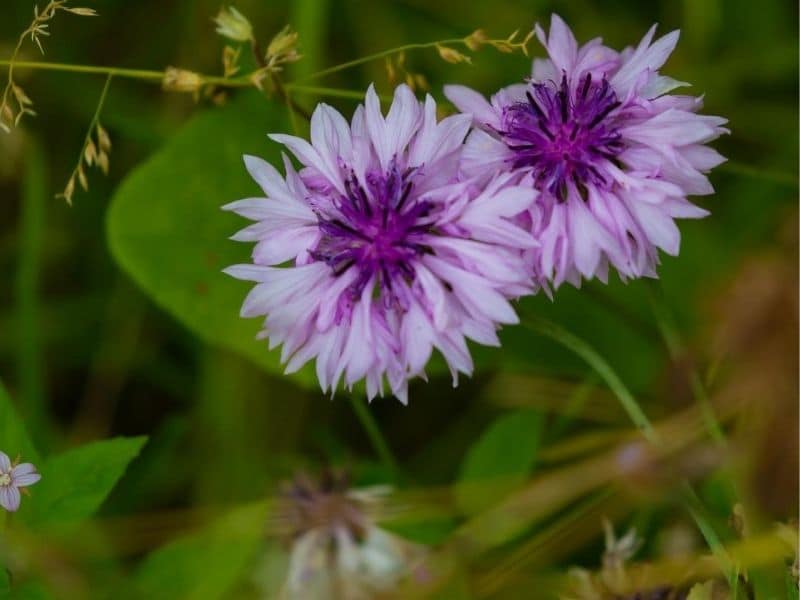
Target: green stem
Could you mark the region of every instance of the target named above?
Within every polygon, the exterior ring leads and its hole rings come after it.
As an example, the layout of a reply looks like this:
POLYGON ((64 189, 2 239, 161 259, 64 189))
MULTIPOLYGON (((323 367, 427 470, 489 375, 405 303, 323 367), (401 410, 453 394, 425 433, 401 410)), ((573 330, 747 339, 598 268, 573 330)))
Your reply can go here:
MULTIPOLYGON (((164 79, 165 71, 148 70, 73 64, 32 61, 16 61, 0 60, 0 66, 12 67, 16 69, 30 69, 102 75, 147 81, 159 83, 164 79)), ((221 87, 253 87, 249 74, 234 78, 198 74, 204 84, 215 85, 221 87)))
MULTIPOLYGON (((583 358, 606 382, 609 387, 616 395, 636 425, 640 427, 647 439, 657 447, 662 447, 661 441, 632 395, 602 356, 584 341, 555 324, 536 317, 526 316, 522 321, 523 326, 557 341, 583 358)), ((731 585, 735 585, 735 579, 732 580, 732 563, 728 554, 711 524, 705 517, 705 512, 702 502, 693 489, 690 483, 687 479, 682 484, 681 494, 683 503, 687 509, 720 563, 722 569, 731 585)), ((664 337, 668 346, 675 347, 679 340, 675 332, 671 331, 664 337)))
POLYGON ((691 516, 718 562, 732 590, 738 584, 735 565, 716 532, 713 526, 707 518, 705 509, 702 502, 688 481, 683 481, 680 491, 684 505, 691 516))
MULTIPOLYGON (((660 285, 656 282, 648 282, 648 296, 657 325, 669 354, 673 362, 677 362, 685 353, 685 348, 661 289, 660 285)), ((690 367, 689 374, 689 381, 693 396, 701 412, 707 430, 712 439, 723 447, 726 443, 726 439, 718 419, 715 413, 706 388, 698 372, 694 367, 690 367)))
POLYGON ((457 39, 440 40, 431 42, 415 43, 408 44, 385 50, 363 57, 333 66, 300 78, 296 81, 307 81, 320 78, 346 69, 409 50, 433 48, 439 45, 456 44, 464 44, 464 38, 455 38, 457 39))
POLYGON ((396 479, 398 472, 398 466, 389 446, 384 437, 372 413, 362 400, 354 396, 350 396, 350 402, 357 417, 365 431, 375 451, 387 469, 392 475, 396 479))
POLYGON ((164 75, 164 71, 157 71, 84 65, 31 61, 16 61, 0 60, 0 66, 14 67, 16 69, 24 69, 43 70, 108 75, 145 80, 150 80, 161 81, 164 75))
POLYGON ((798 186, 798 178, 793 174, 776 171, 767 170, 733 161, 729 161, 719 166, 719 170, 736 175, 758 179, 795 188, 798 186))
MULTIPOLYGON (((303 94, 317 95, 347 99, 351 99, 359 101, 363 101, 365 94, 361 91, 315 86, 292 83, 287 83, 283 85, 287 91, 303 94)), ((380 95, 379 97, 383 100, 390 101, 392 96, 380 95)))
MULTIPOLYGON (((165 73, 161 71, 143 70, 58 63, 38 62, 14 61, 14 68, 21 68, 111 76, 160 83, 163 79, 165 73)), ((363 92, 354 90, 301 84, 290 82, 282 84, 287 91, 347 99, 363 100, 363 92)), ((249 75, 236 78, 227 78, 211 76, 201 74, 200 76, 203 82, 221 87, 254 87, 249 75)), ((10 61, 0 60, 0 66, 10 66, 10 61)), ((385 100, 390 100, 389 96, 381 96, 385 100)))
POLYGON ((564 346, 579 356, 596 371, 616 396, 633 422, 650 442, 658 445, 658 436, 649 420, 631 393, 617 374, 604 358, 586 342, 552 322, 534 316, 526 316, 520 321, 523 326, 539 334, 550 338, 564 346))

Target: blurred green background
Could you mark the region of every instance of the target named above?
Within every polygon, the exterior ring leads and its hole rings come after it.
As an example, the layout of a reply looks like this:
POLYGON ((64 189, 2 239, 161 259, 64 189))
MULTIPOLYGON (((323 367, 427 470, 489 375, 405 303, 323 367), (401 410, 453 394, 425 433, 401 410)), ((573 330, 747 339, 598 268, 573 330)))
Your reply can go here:
MULTIPOLYGON (((252 597, 255 557, 274 542, 268 532, 228 553, 224 542, 166 558, 163 573, 143 559, 165 545, 270 495, 300 468, 347 467, 358 484, 394 483, 398 490, 420 490, 418 516, 386 526, 425 544, 453 543, 453 532, 477 536, 481 551, 468 558, 461 582, 442 597, 532 597, 529 577, 566 571, 571 564, 597 569, 602 548, 601 516, 636 526, 646 545, 638 556, 657 562, 675 531, 685 533, 686 552, 708 552, 708 539, 676 499, 683 477, 695 480, 709 520, 726 545, 742 534, 729 521, 736 503, 745 506, 752 536, 797 516, 797 94, 797 3, 775 0, 589 1, 366 2, 323 0, 236 1, 264 44, 288 22, 298 31, 303 59, 284 72, 284 82, 298 81, 321 69, 403 44, 461 37, 480 27, 497 39, 561 13, 582 42, 601 34, 613 48, 636 43, 654 21, 662 34, 680 27, 682 41, 662 72, 693 85, 689 93, 705 95, 705 113, 728 117, 732 134, 714 144, 730 161, 710 176, 718 193, 697 200, 712 216, 682 223, 682 255, 663 259, 660 282, 594 284, 524 301, 525 310, 555 322, 593 347, 628 386, 651 419, 682 440, 671 459, 632 474, 620 466, 603 481, 586 481, 597 459, 631 442, 631 423, 600 375, 570 350, 521 326, 502 332, 503 349, 474 349, 478 371, 455 390, 440 369, 429 381, 412 383, 408 408, 387 397, 369 407, 400 466, 391 470, 376 452, 345 394, 323 398, 306 376, 283 377, 265 344, 252 341, 259 323, 237 318, 247 286, 227 279, 219 270, 248 256, 249 248, 225 239, 244 224, 217 207, 255 192, 240 163, 241 153, 279 156, 265 133, 292 129, 284 104, 249 90, 230 90, 223 107, 190 94, 164 93, 157 83, 114 77, 100 119, 113 141, 109 176, 90 170, 89 192, 75 191, 72 208, 53 196, 65 189, 104 84, 104 76, 18 69, 14 78, 34 101, 37 114, 0 140, 0 344, 0 377, 42 457, 110 436, 149 436, 148 442, 93 518, 72 531, 19 537, 15 583, 46 597, 106 597, 122 590, 144 597, 252 597), (553 501, 519 517, 519 533, 495 544, 463 524, 516 488, 553 501), (709 438, 694 407, 698 385, 709 395, 728 439, 722 447, 709 438), (514 476, 509 486, 466 493, 455 483, 514 476)), ((19 59, 162 70, 169 65, 219 75, 224 42, 213 30, 218 1, 101 0, 90 4, 100 16, 87 18, 61 13, 52 21, 44 59, 28 41, 19 59)), ((472 54, 472 65, 445 63, 433 49, 407 51, 404 68, 424 76, 438 101, 444 83, 461 82, 488 93, 528 75, 530 59, 485 48, 472 54)), ((362 92, 370 82, 390 94, 384 60, 376 60, 308 83, 362 92)), ((5 0, 0 21, 0 58, 7 59, 32 16, 32 1, 5 0)), ((792 588, 782 558, 755 566, 750 581, 758 598, 783 598, 792 588)), ((293 99, 308 109, 323 98, 349 116, 356 102, 297 91, 293 99)), ((534 40, 532 56, 544 54, 534 40)))

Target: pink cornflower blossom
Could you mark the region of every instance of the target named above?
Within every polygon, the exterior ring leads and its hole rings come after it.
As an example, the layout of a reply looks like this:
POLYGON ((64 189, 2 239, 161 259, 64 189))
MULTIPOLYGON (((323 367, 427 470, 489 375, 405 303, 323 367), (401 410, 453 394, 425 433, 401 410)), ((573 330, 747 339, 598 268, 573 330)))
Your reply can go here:
POLYGON ((6 510, 10 512, 14 512, 18 510, 20 505, 21 499, 20 489, 34 484, 42 478, 32 463, 12 464, 8 455, 0 450, 0 505, 6 510))
POLYGON ((531 254, 535 276, 551 282, 556 287, 566 281, 578 286, 583 278, 598 278, 606 282, 609 263, 624 279, 655 275, 659 263, 658 248, 673 256, 679 253, 680 237, 675 218, 702 218, 709 213, 689 202, 687 196, 714 193, 705 174, 725 159, 706 144, 726 132, 724 118, 696 114, 702 106, 702 98, 669 93, 685 84, 658 73, 676 45, 680 33, 676 30, 654 41, 655 25, 636 47, 617 52, 595 38, 581 47, 563 20, 553 14, 549 35, 538 24, 534 31, 550 57, 533 61, 532 77, 525 83, 503 88, 488 101, 480 93, 456 84, 445 87, 445 95, 464 113, 472 115, 476 129, 469 135, 462 160, 462 172, 491 178, 503 173, 515 176, 514 182, 540 191, 529 213, 532 234, 541 244, 531 254))
POLYGON ((509 218, 529 208, 537 193, 529 186, 513 185, 511 174, 501 174, 481 182, 457 177, 463 142, 472 121, 468 115, 455 115, 437 122, 435 102, 430 96, 421 104, 406 85, 397 87, 388 115, 383 116, 377 94, 370 86, 364 104, 357 107, 351 123, 329 106, 320 103, 311 119, 311 142, 289 135, 270 135, 273 140, 285 145, 303 166, 298 172, 284 155, 285 177, 262 159, 246 155, 245 166, 267 196, 237 201, 224 207, 257 222, 233 236, 236 241, 256 242, 252 263, 225 269, 229 275, 256 283, 240 311, 243 317, 267 316, 260 337, 269 338, 270 349, 282 344, 281 360, 292 373, 314 358, 322 391, 335 390, 342 379, 348 387, 365 378, 368 399, 383 394, 384 379, 400 402, 407 402, 407 380, 425 375, 424 369, 435 347, 445 357, 456 385, 459 372, 471 374, 473 366, 466 338, 487 345, 500 345, 496 332, 500 325, 519 321, 509 300, 534 290, 522 253, 537 246, 532 235, 509 218))

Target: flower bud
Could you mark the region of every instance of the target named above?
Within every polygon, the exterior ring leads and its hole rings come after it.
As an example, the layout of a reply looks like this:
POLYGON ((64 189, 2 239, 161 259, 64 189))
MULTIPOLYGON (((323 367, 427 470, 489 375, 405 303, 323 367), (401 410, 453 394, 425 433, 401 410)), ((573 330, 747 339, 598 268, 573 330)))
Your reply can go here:
POLYGON ((437 44, 436 48, 441 58, 447 62, 453 64, 464 63, 471 63, 471 58, 452 48, 437 44))
POLYGON ((222 8, 214 20, 217 26, 216 32, 222 36, 234 41, 245 42, 253 41, 253 30, 251 25, 247 18, 236 9, 231 6, 226 8, 222 8))
POLYGON ((298 33, 291 30, 290 26, 287 25, 273 37, 268 46, 266 53, 267 60, 281 58, 281 62, 293 62, 300 57, 297 51, 298 33))
POLYGON ((485 32, 481 29, 477 29, 465 38, 464 42, 470 50, 475 51, 479 50, 483 45, 487 42, 488 38, 485 32))
POLYGON ((162 82, 162 86, 165 91, 186 92, 195 93, 199 91, 203 84, 202 77, 197 73, 190 71, 173 67, 168 67, 165 72, 162 82))

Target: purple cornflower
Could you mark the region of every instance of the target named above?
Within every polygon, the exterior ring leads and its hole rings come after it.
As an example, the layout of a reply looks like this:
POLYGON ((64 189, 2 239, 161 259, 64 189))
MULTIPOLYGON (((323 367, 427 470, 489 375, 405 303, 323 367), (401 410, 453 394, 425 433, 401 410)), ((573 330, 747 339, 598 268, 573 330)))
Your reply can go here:
POLYGON ((532 252, 535 277, 558 286, 566 280, 578 286, 582 277, 606 280, 609 262, 623 279, 656 275, 659 248, 672 256, 679 252, 680 236, 674 218, 703 218, 708 212, 690 203, 685 197, 714 193, 705 173, 725 160, 718 152, 704 145, 727 131, 721 117, 697 115, 703 99, 668 93, 684 84, 658 73, 673 50, 680 36, 677 30, 653 42, 654 25, 637 47, 617 52, 603 45, 599 37, 579 47, 570 29, 558 16, 553 14, 549 36, 537 24, 535 33, 549 54, 549 59, 535 59, 529 83, 504 87, 488 101, 480 94, 463 86, 447 86, 444 93, 462 112, 471 114, 478 129, 469 135, 462 161, 462 172, 494 178, 499 173, 513 174, 515 183, 536 188, 540 193, 529 213, 532 232, 541 245, 532 252))
POLYGON ((369 399, 383 392, 385 377, 394 396, 407 402, 407 380, 422 375, 434 347, 442 353, 457 383, 457 372, 472 373, 472 362, 465 338, 487 345, 500 345, 495 331, 501 324, 518 322, 509 299, 533 291, 523 254, 537 245, 531 234, 508 219, 529 208, 537 193, 530 187, 511 185, 512 176, 504 173, 481 182, 458 178, 458 165, 471 118, 460 114, 437 122, 435 101, 429 97, 421 104, 406 85, 397 87, 389 113, 384 117, 372 86, 349 124, 337 111, 321 103, 311 119, 311 143, 291 135, 271 135, 272 139, 287 146, 304 167, 298 172, 284 155, 286 177, 263 160, 246 155, 246 168, 268 196, 237 201, 225 207, 257 222, 232 237, 236 240, 256 242, 252 264, 232 266, 225 271, 233 276, 258 283, 245 300, 241 313, 243 317, 267 316, 261 336, 269 338, 271 348, 283 344, 281 359, 292 373, 314 357, 322 391, 335 390, 342 378, 348 387, 364 378, 369 399))
POLYGON ((14 512, 18 510, 21 500, 20 489, 34 484, 42 478, 36 471, 35 467, 32 463, 12 464, 8 455, 0 450, 0 505, 7 511, 14 512))

